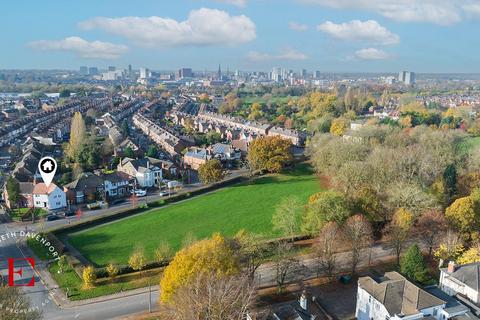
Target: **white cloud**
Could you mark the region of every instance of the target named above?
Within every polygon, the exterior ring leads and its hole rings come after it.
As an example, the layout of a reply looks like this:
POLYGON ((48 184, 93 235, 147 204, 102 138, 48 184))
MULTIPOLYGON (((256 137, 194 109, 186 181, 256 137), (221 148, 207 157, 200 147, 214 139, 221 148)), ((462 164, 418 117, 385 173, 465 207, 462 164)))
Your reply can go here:
POLYGON ((467 4, 466 4, 462 7, 463 9, 469 17, 480 17, 480 3, 469 3, 467 4))
POLYGON ((131 41, 141 46, 152 47, 194 45, 233 45, 253 41, 256 37, 256 27, 252 20, 244 15, 234 16, 230 16, 227 12, 214 9, 203 8, 189 12, 187 20, 180 22, 174 19, 155 16, 147 17, 135 17, 135 16, 116 18, 97 17, 80 23, 79 26, 83 29, 89 30, 94 29, 100 29, 110 33, 126 37, 131 41))
POLYGON ((248 60, 253 62, 257 62, 273 60, 304 60, 309 59, 307 55, 303 53, 290 48, 286 48, 283 52, 277 54, 263 53, 255 51, 250 51, 247 56, 248 60))
POLYGON ((228 4, 240 7, 245 7, 247 4, 247 0, 214 0, 217 2, 228 4))
POLYGON ((128 51, 128 47, 124 45, 113 44, 109 42, 95 41, 90 42, 76 36, 72 36, 61 40, 42 40, 30 42, 28 46, 37 50, 52 51, 61 51, 72 52, 83 58, 89 58, 112 59, 118 58, 122 54, 128 51))
POLYGON ((359 20, 353 20, 346 23, 336 24, 330 21, 329 21, 317 26, 317 30, 324 32, 337 39, 348 41, 362 41, 386 45, 398 44, 400 40, 399 36, 391 32, 376 21, 370 20, 363 22, 359 20))
POLYGON ((356 58, 364 60, 383 60, 391 58, 391 56, 387 53, 385 51, 374 48, 364 48, 366 49, 361 49, 356 51, 355 54, 355 58, 356 58))
POLYGON ((292 30, 300 32, 306 31, 308 30, 308 26, 307 25, 295 22, 290 22, 288 26, 292 30))
POLYGON ((425 22, 443 25, 449 25, 457 23, 461 21, 464 14, 467 9, 462 8, 472 2, 468 0, 298 0, 304 3, 316 4, 338 9, 357 9, 375 12, 385 17, 396 21, 405 22, 425 22))

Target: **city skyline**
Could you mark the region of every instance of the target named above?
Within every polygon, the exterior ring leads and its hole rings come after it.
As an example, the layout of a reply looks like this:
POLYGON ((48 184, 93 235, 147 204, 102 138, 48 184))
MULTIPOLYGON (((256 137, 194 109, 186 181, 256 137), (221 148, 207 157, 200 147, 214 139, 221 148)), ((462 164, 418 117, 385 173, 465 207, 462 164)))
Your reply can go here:
POLYGON ((17 5, 5 4, 5 9, 10 13, 1 21, 2 35, 8 49, 0 53, 1 69, 76 69, 84 65, 105 68, 110 65, 126 67, 131 63, 135 68, 146 67, 152 70, 174 70, 184 66, 198 70, 214 70, 220 63, 223 69, 258 70, 267 71, 276 66, 288 69, 330 72, 396 72, 400 70, 415 70, 420 73, 479 72, 475 67, 480 61, 475 30, 480 21, 480 5, 472 1, 375 1, 283 0, 279 1, 215 0, 206 1, 196 0, 172 3, 157 3, 153 1, 140 1, 142 5, 127 3, 118 6, 112 1, 97 3, 86 1, 63 7, 59 1, 44 3, 30 3, 27 10, 17 5))

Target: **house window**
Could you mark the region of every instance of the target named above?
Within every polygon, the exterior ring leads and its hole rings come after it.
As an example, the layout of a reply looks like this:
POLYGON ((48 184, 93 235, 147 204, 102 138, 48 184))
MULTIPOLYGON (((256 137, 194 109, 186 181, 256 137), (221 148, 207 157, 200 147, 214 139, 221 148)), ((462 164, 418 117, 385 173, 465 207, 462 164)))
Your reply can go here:
POLYGON ((385 320, 389 320, 390 319, 389 315, 386 315, 385 318, 385 320))
POLYGON ((369 303, 371 303, 371 296, 369 296, 369 303))
POLYGON ((433 312, 433 316, 437 316, 437 309, 434 309, 433 312))

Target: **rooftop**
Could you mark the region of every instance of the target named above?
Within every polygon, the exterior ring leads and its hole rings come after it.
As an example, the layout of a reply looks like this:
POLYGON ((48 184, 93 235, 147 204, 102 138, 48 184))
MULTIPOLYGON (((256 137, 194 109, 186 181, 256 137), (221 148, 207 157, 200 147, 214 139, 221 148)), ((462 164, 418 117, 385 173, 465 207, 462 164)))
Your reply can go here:
POLYGON ((358 285, 385 306, 391 316, 395 315, 402 317, 418 314, 421 310, 435 306, 443 305, 447 302, 438 298, 413 284, 397 272, 387 272, 381 279, 375 280, 370 277, 363 277, 358 279, 358 285))

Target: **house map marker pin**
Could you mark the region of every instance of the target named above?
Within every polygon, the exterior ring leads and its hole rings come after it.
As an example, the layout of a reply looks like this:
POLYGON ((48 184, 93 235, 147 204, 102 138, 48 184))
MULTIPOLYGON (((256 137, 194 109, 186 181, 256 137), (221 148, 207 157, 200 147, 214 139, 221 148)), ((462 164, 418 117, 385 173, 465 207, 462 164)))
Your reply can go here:
POLYGON ((38 165, 38 169, 45 184, 48 187, 52 181, 55 175, 57 168, 57 164, 55 160, 51 157, 44 157, 39 161, 38 165))

